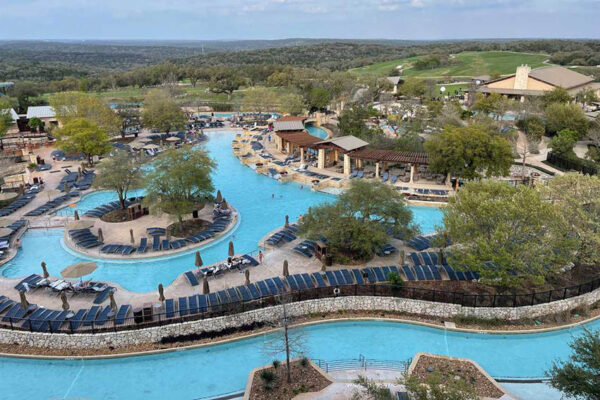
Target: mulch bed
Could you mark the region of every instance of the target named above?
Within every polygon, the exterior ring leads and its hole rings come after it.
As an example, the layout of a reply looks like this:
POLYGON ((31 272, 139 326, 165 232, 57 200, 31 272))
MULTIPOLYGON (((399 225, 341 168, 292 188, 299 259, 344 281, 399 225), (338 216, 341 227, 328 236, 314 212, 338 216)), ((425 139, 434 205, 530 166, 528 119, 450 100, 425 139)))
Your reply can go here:
POLYGON ((166 228, 169 235, 177 237, 187 237, 192 236, 198 233, 203 231, 211 222, 201 219, 190 219, 188 220, 184 220, 182 230, 181 230, 178 222, 173 223, 166 228))
POLYGON ((285 362, 282 362, 277 369, 272 367, 267 369, 258 371, 253 378, 249 399, 252 400, 291 400, 300 393, 317 392, 329 386, 332 382, 327 379, 309 363, 305 366, 302 366, 300 361, 293 361, 291 364, 291 379, 292 383, 288 384, 285 362), (274 372, 276 377, 272 386, 267 388, 261 376, 261 371, 267 371, 274 372))
POLYGON ((124 209, 118 209, 111 211, 101 217, 101 220, 105 222, 114 223, 125 222, 129 221, 129 217, 127 209, 123 210, 124 209))
POLYGON ((504 394, 497 387, 470 362, 441 358, 426 356, 421 356, 412 373, 413 376, 417 376, 422 382, 432 373, 436 372, 440 373, 444 381, 450 380, 454 380, 458 377, 474 389, 477 395, 492 398, 499 398, 504 394), (433 368, 433 372, 428 371, 429 367, 433 368))

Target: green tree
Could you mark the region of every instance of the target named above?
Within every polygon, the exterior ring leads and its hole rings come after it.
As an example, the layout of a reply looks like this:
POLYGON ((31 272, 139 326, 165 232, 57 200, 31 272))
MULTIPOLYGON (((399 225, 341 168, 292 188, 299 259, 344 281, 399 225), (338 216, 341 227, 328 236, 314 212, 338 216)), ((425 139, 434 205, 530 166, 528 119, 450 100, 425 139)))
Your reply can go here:
POLYGON ((525 167, 527 155, 531 150, 533 148, 537 149, 537 145, 541 140, 545 132, 545 128, 542 119, 537 116, 528 116, 528 117, 518 120, 516 124, 519 129, 524 133, 525 139, 523 142, 523 160, 522 164, 523 174, 523 179, 525 174, 525 167))
POLYGON ((132 155, 123 150, 116 150, 112 156, 102 161, 97 167, 99 173, 93 182, 94 187, 111 190, 117 193, 121 207, 121 209, 125 209, 125 200, 129 191, 135 189, 143 187, 143 164, 132 155))
POLYGON ((399 88, 399 93, 406 96, 413 97, 417 97, 422 98, 425 94, 426 90, 425 81, 421 79, 417 78, 406 78, 403 83, 399 88))
POLYGON ((280 112, 287 113, 293 115, 299 115, 303 114, 305 106, 302 96, 298 94, 293 93, 282 96, 280 102, 280 112))
POLYGON ((369 128, 366 124, 367 119, 375 114, 375 110, 369 107, 365 107, 355 104, 350 108, 345 110, 339 118, 338 127, 343 135, 352 135, 367 141, 372 141, 373 137, 381 134, 381 130, 377 129, 369 128))
POLYGON ((386 228, 390 228, 396 233, 401 233, 408 237, 417 232, 419 228, 412 223, 412 213, 406 204, 405 198, 391 187, 380 182, 373 182, 353 180, 348 190, 338 197, 335 203, 314 207, 301 219, 300 230, 302 234, 312 238, 318 238, 322 235, 327 238, 329 251, 335 259, 342 261, 350 259, 359 260, 365 260, 372 257, 374 250, 387 242, 386 228))
POLYGON ((29 120, 28 125, 31 129, 37 131, 35 132, 39 132, 43 129, 44 125, 43 121, 39 118, 38 117, 34 117, 29 120))
POLYGON ((63 92, 54 94, 50 97, 49 102, 53 108, 58 119, 64 124, 74 119, 80 118, 84 118, 96 124, 106 131, 110 135, 114 135, 120 132, 122 125, 122 121, 118 114, 114 111, 97 96, 92 94, 77 92, 63 92))
POLYGON ((168 91, 159 89, 155 89, 148 92, 145 98, 144 107, 142 113, 142 121, 143 125, 149 128, 155 128, 168 133, 172 130, 182 129, 187 120, 180 106, 175 101, 168 91))
POLYGON ((593 89, 587 89, 577 93, 575 97, 577 101, 583 104, 584 106, 594 102, 598 102, 599 101, 598 97, 593 89))
POLYGON ((596 175, 586 175, 578 173, 569 173, 562 176, 557 176, 550 180, 547 185, 541 187, 544 196, 559 208, 559 213, 564 217, 568 224, 570 234, 578 239, 576 256, 577 262, 589 265, 597 265, 600 261, 600 177, 596 175))
POLYGON ((233 92, 238 89, 244 84, 244 79, 233 70, 229 68, 217 68, 212 72, 210 81, 209 82, 209 90, 214 93, 223 93, 227 94, 229 100, 233 92))
POLYGON ((556 389, 561 391, 566 396, 578 399, 595 400, 600 399, 600 332, 585 330, 582 335, 574 339, 570 346, 573 352, 568 361, 556 361, 548 372, 551 378, 550 385, 556 389))
POLYGON ((244 92, 243 103, 243 110, 257 112, 261 113, 269 111, 274 111, 276 108, 277 99, 275 93, 271 90, 266 88, 260 87, 257 87, 249 89, 244 92))
POLYGON ((552 90, 545 93, 542 97, 542 103, 544 107, 548 107, 549 105, 558 103, 559 104, 566 104, 570 102, 572 98, 568 91, 561 87, 557 87, 552 90))
POLYGON ((516 286, 526 283, 543 284, 546 277, 556 273, 574 258, 573 251, 576 247, 576 240, 567 235, 568 229, 564 217, 555 205, 545 200, 538 190, 524 185, 513 187, 504 182, 492 181, 468 182, 449 202, 443 213, 444 233, 455 245, 449 257, 452 265, 459 266, 467 266, 480 274, 484 282, 510 286, 516 286))
POLYGON ((570 129, 563 129, 557 133, 557 135, 552 138, 549 144, 549 146, 554 154, 566 158, 572 158, 577 157, 573 150, 574 147, 577 142, 579 136, 578 132, 574 131, 570 129))
POLYGON ((322 110, 326 108, 331 98, 330 94, 327 90, 319 88, 313 88, 309 93, 308 100, 308 104, 311 110, 322 110))
POLYGON ((476 96, 475 101, 472 106, 471 109, 486 116, 491 114, 498 115, 501 108, 501 104, 503 100, 501 95, 497 93, 492 93, 486 96, 486 95, 477 92, 476 96))
POLYGON ((153 168, 147 173, 145 186, 147 193, 145 201, 153 211, 159 213, 163 212, 177 217, 181 229, 184 215, 191 213, 194 209, 203 205, 212 199, 213 185, 210 175, 216 164, 204 150, 194 149, 188 146, 177 149, 170 149, 161 154, 152 164, 153 168))
POLYGON ((579 106, 575 104, 571 104, 551 103, 546 109, 546 128, 548 132, 555 133, 565 129, 569 129, 578 132, 578 139, 587 133, 588 126, 588 120, 585 114, 579 106))
POLYGON ((465 127, 447 126, 442 133, 435 135, 432 139, 425 142, 425 149, 428 154, 430 170, 437 173, 450 174, 457 177, 468 179, 474 179, 483 177, 502 176, 507 175, 513 162, 513 156, 511 146, 507 140, 498 134, 490 133, 488 129, 480 125, 472 125, 465 127))
POLYGON ((0 109, 0 148, 4 147, 3 146, 3 139, 6 134, 7 133, 9 128, 14 124, 12 117, 10 114, 9 110, 4 110, 0 109))
POLYGON ((108 142, 109 138, 105 130, 93 122, 83 118, 76 118, 70 120, 60 128, 54 130, 53 134, 57 140, 57 146, 65 152, 73 152, 85 155, 87 157, 89 165, 93 165, 93 156, 100 156, 105 154, 112 148, 108 142))

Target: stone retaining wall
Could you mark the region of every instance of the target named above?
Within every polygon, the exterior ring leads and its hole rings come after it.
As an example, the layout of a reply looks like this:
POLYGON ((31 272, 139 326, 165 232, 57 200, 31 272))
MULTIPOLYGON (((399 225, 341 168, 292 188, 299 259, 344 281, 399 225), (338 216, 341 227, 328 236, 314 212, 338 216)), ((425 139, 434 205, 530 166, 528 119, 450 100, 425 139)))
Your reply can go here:
MULTIPOLYGON (((592 304, 600 300, 600 289, 581 296, 545 304, 514 308, 477 308, 463 307, 459 305, 388 297, 355 296, 309 300, 288 304, 288 315, 295 317, 341 311, 389 311, 425 315, 441 318, 450 318, 459 315, 488 319, 497 318, 505 320, 516 320, 524 318, 535 318, 570 310, 580 306, 592 304)), ((280 318, 282 305, 265 308, 227 316, 142 329, 107 333, 89 334, 68 334, 34 333, 23 331, 0 330, 0 343, 23 345, 56 349, 80 349, 118 347, 159 342, 162 338, 206 332, 218 332, 228 328, 234 328, 255 323, 268 323, 275 322, 280 318)))

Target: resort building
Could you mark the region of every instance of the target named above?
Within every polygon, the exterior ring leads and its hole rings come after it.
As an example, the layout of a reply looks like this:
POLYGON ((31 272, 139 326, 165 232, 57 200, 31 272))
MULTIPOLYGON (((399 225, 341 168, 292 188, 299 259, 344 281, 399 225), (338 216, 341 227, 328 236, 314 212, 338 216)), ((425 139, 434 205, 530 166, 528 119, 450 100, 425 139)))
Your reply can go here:
POLYGON ((490 81, 474 90, 477 93, 483 93, 487 95, 492 93, 496 93, 524 101, 526 96, 539 96, 558 87, 565 89, 573 96, 582 91, 591 89, 598 95, 600 95, 600 83, 594 82, 594 78, 560 66, 551 66, 539 68, 533 70, 527 65, 521 65, 517 69, 515 74, 490 81))
POLYGON ((27 110, 26 119, 24 124, 19 124, 19 128, 23 131, 29 131, 27 124, 29 120, 36 117, 40 119, 44 124, 44 129, 47 130, 49 126, 60 126, 58 119, 56 118, 56 114, 54 110, 51 106, 30 106, 27 110))

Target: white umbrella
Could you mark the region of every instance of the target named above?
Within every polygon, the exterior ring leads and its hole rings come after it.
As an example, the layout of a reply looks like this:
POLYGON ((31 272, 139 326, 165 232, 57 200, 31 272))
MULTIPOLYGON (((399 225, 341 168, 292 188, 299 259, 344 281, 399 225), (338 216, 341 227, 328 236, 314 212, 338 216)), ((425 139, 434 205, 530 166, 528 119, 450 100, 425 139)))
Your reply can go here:
POLYGON ((154 150, 159 148, 159 146, 155 144, 148 144, 144 146, 143 145, 142 149, 150 150, 154 150))

